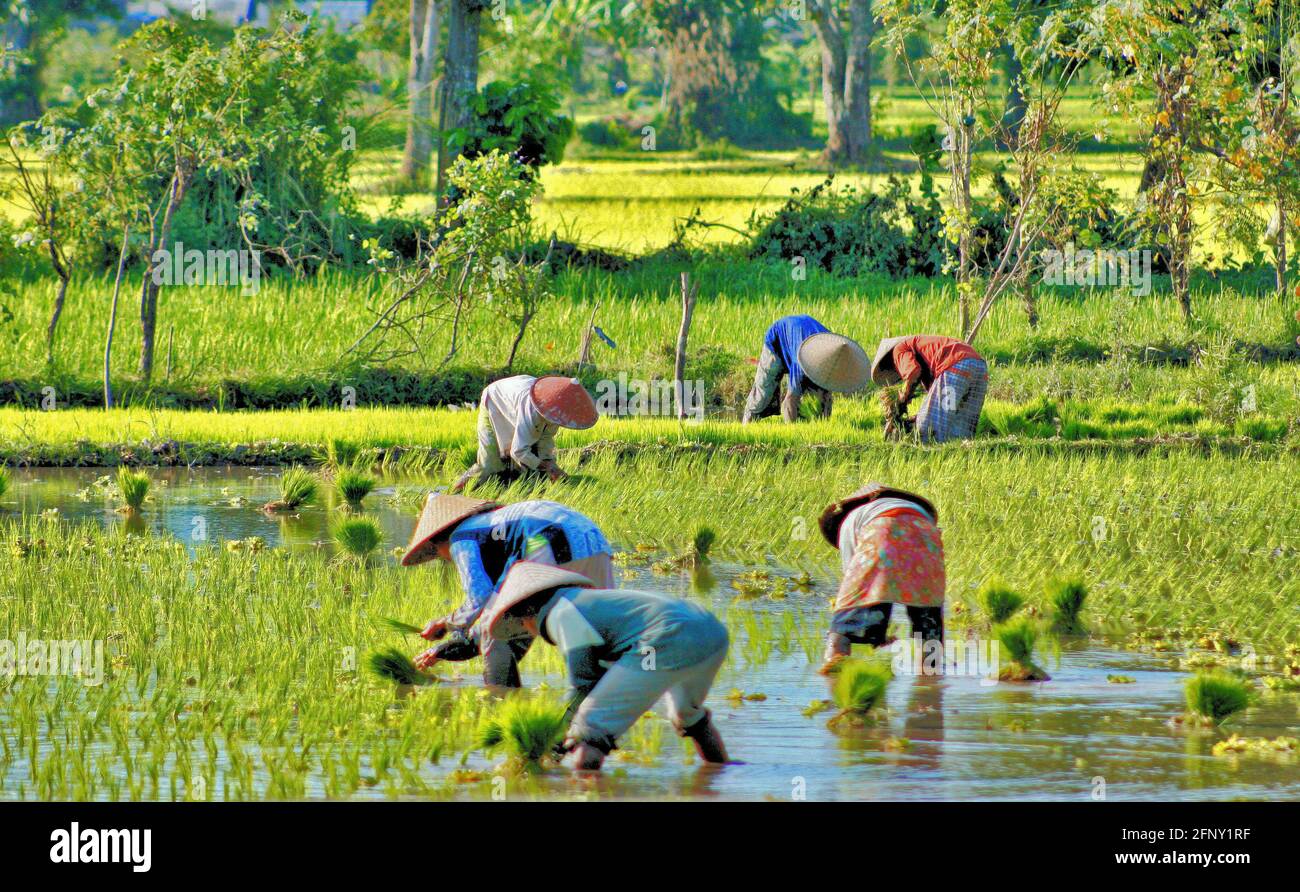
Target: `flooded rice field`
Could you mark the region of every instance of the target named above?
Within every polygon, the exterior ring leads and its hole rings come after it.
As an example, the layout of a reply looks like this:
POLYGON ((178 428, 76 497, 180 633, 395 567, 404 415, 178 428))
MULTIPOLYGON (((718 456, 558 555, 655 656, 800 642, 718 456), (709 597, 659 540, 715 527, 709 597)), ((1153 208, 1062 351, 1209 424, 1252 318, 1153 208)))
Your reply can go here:
MULTIPOLYGON (((706 600, 732 631, 732 649, 708 703, 736 763, 719 770, 699 767, 662 719, 644 719, 610 759, 604 776, 593 781, 556 770, 531 778, 522 788, 528 796, 569 797, 866 800, 1300 799, 1300 768, 1295 757, 1247 758, 1211 754, 1211 747, 1230 731, 1249 737, 1295 736, 1300 725, 1296 694, 1263 694, 1255 706, 1223 730, 1185 729, 1169 721, 1183 710, 1183 673, 1174 654, 1130 651, 1098 637, 1044 649, 1040 661, 1053 679, 1033 684, 998 682, 982 673, 922 675, 898 666, 882 707, 860 726, 827 726, 834 710, 817 708, 830 697, 828 680, 815 673, 834 581, 820 577, 779 599, 737 599, 736 576, 756 569, 718 562, 705 578, 655 574, 647 565, 625 567, 621 584, 706 600)), ((277 471, 240 468, 154 470, 149 511, 125 520, 95 483, 103 469, 36 469, 15 472, 11 508, 34 515, 56 510, 63 520, 127 526, 128 533, 172 537, 194 550, 258 536, 270 547, 307 550, 330 549, 328 503, 275 517, 257 509, 277 494, 277 471)), ((406 542, 419 501, 417 486, 387 485, 368 497, 366 509, 384 528, 388 547, 406 542)), ((475 754, 426 763, 421 770, 432 785, 455 770, 482 781, 493 773, 493 760, 475 754)), ((479 697, 478 663, 459 664, 416 698, 434 689, 479 697)), ((0 764, 3 798, 15 798, 30 770, 29 757, 17 750, 0 764)), ((537 671, 540 660, 532 656, 523 663, 526 684, 562 688, 560 676, 537 671)), ((449 795, 468 798, 491 797, 491 783, 468 782, 449 786, 449 795)), ((304 789, 308 798, 327 795, 319 779, 308 779, 304 789)), ((356 799, 392 795, 378 788, 357 790, 356 799)), ((905 613, 898 611, 896 633, 907 636, 905 613)), ((410 702, 400 697, 381 709, 404 710, 410 702)), ((425 605, 411 605, 411 618, 424 618, 425 605)), ((966 630, 949 627, 949 640, 962 639, 966 630)), ((8 708, 0 693, 0 727, 8 708)))

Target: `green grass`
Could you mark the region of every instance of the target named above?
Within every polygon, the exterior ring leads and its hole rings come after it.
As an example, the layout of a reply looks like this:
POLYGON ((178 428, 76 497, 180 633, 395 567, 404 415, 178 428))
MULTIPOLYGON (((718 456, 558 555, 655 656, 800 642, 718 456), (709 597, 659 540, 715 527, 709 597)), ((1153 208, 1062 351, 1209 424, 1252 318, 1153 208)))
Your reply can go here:
POLYGON ((125 507, 134 513, 140 511, 145 501, 150 485, 150 479, 147 473, 124 466, 118 468, 116 482, 119 495, 125 507))
POLYGON ((1252 689, 1245 680, 1224 672, 1198 673, 1187 680, 1185 688, 1186 702, 1189 712, 1219 725, 1236 713, 1248 707, 1252 701, 1252 689))
POLYGON ((11 476, 8 470, 4 465, 0 465, 0 498, 3 498, 11 486, 11 476))
POLYGON ((383 543, 383 530, 376 519, 366 517, 342 517, 334 522, 331 527, 331 536, 345 554, 362 561, 372 556, 383 543))

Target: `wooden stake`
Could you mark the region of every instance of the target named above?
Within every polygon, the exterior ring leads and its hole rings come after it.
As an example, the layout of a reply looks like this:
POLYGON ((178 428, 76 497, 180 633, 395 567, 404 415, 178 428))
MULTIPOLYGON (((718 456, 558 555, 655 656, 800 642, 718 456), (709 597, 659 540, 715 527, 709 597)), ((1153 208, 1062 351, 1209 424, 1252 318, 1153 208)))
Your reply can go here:
POLYGON ((676 402, 678 419, 683 420, 687 414, 684 398, 684 370, 688 336, 697 296, 697 286, 692 284, 689 272, 682 272, 680 285, 683 305, 681 326, 679 332, 676 347, 674 379, 674 391, 676 402))

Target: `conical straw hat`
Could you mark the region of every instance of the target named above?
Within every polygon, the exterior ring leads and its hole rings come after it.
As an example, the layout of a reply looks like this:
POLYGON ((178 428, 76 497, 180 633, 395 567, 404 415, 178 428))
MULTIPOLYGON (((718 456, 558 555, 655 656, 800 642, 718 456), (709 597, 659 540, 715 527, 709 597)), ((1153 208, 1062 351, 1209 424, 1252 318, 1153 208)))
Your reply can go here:
POLYGON ((541 415, 549 422, 570 429, 586 429, 595 425, 599 417, 596 405, 592 397, 577 379, 558 376, 544 376, 535 381, 531 389, 532 398, 541 415))
POLYGON ((431 493, 427 498, 422 512, 400 563, 404 566, 411 566, 434 559, 436 552, 432 544, 438 537, 469 517, 501 507, 500 503, 443 493, 431 493))
POLYGON ((845 336, 828 332, 822 332, 805 338, 798 348, 798 361, 804 372, 813 383, 826 390, 836 392, 851 392, 862 389, 869 382, 869 363, 866 353, 858 343, 845 336))
POLYGON ((483 622, 488 635, 499 640, 508 640, 523 635, 523 628, 518 622, 505 619, 504 614, 533 595, 556 588, 576 586, 590 588, 595 587, 595 583, 586 576, 550 565, 531 561, 520 561, 511 567, 483 622))
POLYGON ((832 504, 825 509, 819 520, 819 526, 824 536, 831 545, 838 548, 840 527, 845 516, 854 509, 866 503, 882 497, 902 498, 916 503, 926 510, 934 522, 938 523, 938 511, 929 500, 916 494, 877 482, 870 482, 850 496, 832 504))
POLYGON ((871 365, 871 378, 877 385, 890 385, 903 380, 894 366, 892 355, 894 348, 906 338, 903 337, 882 339, 871 365))

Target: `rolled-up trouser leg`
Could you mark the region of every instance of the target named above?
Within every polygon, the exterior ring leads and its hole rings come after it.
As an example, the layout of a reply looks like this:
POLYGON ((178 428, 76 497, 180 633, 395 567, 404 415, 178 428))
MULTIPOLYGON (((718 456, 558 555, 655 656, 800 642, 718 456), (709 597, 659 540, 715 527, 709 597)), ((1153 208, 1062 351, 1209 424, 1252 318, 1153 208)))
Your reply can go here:
POLYGON ((483 481, 490 477, 502 474, 507 468, 506 462, 501 456, 484 397, 480 404, 477 426, 478 449, 475 464, 468 469, 461 478, 467 482, 473 480, 483 481))
POLYGON ((775 397, 777 393, 780 380, 786 371, 783 362, 770 350, 765 345, 760 356, 752 387, 748 397, 742 420, 746 423, 773 413, 775 397))
POLYGON ((519 668, 519 663, 531 646, 533 639, 528 637, 499 641, 484 633, 480 642, 483 659, 483 679, 486 686, 517 688, 522 686, 519 668))
POLYGON ((830 629, 830 633, 841 635, 853 643, 880 647, 885 643, 893 605, 889 603, 880 603, 867 606, 838 610, 833 613, 830 629))
POLYGON ((723 644, 715 654, 695 665, 679 671, 683 674, 667 691, 669 715, 680 736, 687 736, 687 730, 701 721, 708 719, 709 715, 703 704, 727 653, 727 645, 723 644))

